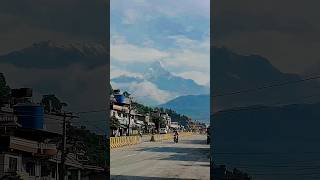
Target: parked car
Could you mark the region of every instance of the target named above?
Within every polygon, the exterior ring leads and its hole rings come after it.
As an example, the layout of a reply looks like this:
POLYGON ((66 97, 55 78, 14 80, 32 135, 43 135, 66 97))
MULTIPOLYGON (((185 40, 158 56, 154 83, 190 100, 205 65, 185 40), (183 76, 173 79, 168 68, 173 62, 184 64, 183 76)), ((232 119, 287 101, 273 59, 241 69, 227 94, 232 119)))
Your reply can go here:
POLYGON ((161 133, 159 134, 167 134, 168 132, 166 128, 160 128, 159 132, 161 133))

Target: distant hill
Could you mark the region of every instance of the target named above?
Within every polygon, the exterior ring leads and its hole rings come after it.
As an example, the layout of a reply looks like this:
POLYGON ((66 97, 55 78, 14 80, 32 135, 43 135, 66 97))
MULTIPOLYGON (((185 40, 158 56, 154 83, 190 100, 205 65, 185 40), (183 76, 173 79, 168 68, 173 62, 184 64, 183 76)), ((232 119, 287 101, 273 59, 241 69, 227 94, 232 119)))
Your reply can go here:
POLYGON ((159 106, 165 108, 169 109, 173 109, 179 113, 189 116, 193 119, 208 123, 210 122, 210 96, 208 95, 190 95, 188 96, 181 96, 159 106))
MULTIPOLYGON (((187 127, 189 119, 189 117, 183 114, 176 112, 175 110, 163 108, 158 108, 164 112, 168 113, 168 114, 171 118, 172 122, 178 122, 179 124, 184 126, 187 127)), ((143 114, 149 113, 157 108, 150 107, 139 103, 134 103, 134 107, 137 112, 143 114)))
MULTIPOLYGON (((250 89, 256 89, 256 88, 281 82, 285 82, 301 80, 303 78, 296 74, 289 74, 281 72, 276 68, 264 57, 257 55, 243 55, 232 52, 230 49, 224 48, 214 47, 213 54, 213 59, 211 62, 211 78, 213 93, 215 95, 250 89)), ((229 109, 233 107, 256 105, 257 104, 272 104, 278 102, 304 102, 304 96, 308 96, 317 93, 320 87, 319 83, 315 81, 307 81, 303 83, 289 84, 284 86, 254 91, 247 93, 242 93, 234 95, 213 97, 214 111, 218 111, 224 109, 229 109)))

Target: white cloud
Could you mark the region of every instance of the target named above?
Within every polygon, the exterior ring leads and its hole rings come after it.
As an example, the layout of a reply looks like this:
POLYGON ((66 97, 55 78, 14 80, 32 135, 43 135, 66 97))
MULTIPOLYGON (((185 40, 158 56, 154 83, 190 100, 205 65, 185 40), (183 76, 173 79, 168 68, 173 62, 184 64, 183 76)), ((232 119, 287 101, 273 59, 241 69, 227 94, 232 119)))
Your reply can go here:
POLYGON ((166 52, 161 51, 157 49, 148 47, 141 47, 137 46, 127 43, 122 42, 120 43, 114 43, 110 45, 111 53, 111 57, 118 61, 130 63, 139 62, 148 62, 164 58, 169 56, 170 55, 166 52))
POLYGON ((174 69, 178 71, 175 73, 180 73, 180 71, 201 71, 206 73, 210 72, 210 56, 208 53, 202 52, 198 52, 191 49, 186 49, 184 50, 177 50, 174 52, 172 52, 171 56, 168 58, 163 59, 166 65, 167 66, 171 69, 174 69))
POLYGON ((112 83, 112 86, 116 89, 128 90, 133 95, 131 96, 137 100, 147 101, 146 100, 150 101, 150 100, 155 102, 155 104, 161 104, 166 102, 176 97, 177 96, 172 93, 167 91, 161 90, 154 84, 148 81, 144 81, 140 83, 133 82, 131 83, 112 83))
POLYGON ((125 24, 135 24, 138 19, 139 19, 139 15, 137 11, 133 9, 128 9, 130 10, 126 10, 124 13, 124 15, 122 19, 122 23, 125 24))
POLYGON ((115 66, 112 66, 111 64, 110 69, 110 79, 121 76, 122 75, 124 75, 132 77, 137 77, 141 78, 144 76, 140 73, 132 72, 130 71, 121 69, 115 66))
POLYGON ((201 85, 208 86, 210 81, 210 74, 206 72, 192 71, 186 71, 188 72, 183 72, 175 75, 182 77, 186 79, 191 79, 195 81, 197 83, 201 85))
MULTIPOLYGON (((185 73, 183 74, 185 75, 189 74, 187 75, 195 74, 195 72, 202 72, 202 74, 208 76, 209 78, 210 66, 210 38, 208 37, 203 40, 195 40, 188 38, 184 36, 170 36, 169 38, 173 39, 179 48, 171 52, 171 54, 170 58, 166 59, 166 64, 169 66, 175 67, 177 68, 183 66, 187 69, 188 69, 188 72, 184 71, 185 72, 177 72, 177 74, 185 73)), ((199 81, 199 77, 199 73, 197 73, 198 76, 194 77, 192 76, 188 76, 192 79, 202 84, 203 81, 199 81)))
MULTIPOLYGON (((210 71, 210 48, 209 37, 201 41, 195 40, 190 39, 184 36, 173 36, 167 37, 174 40, 178 47, 169 51, 164 51, 149 47, 141 47, 128 43, 123 36, 116 35, 112 37, 111 46, 111 53, 112 61, 116 61, 125 64, 125 65, 137 63, 149 63, 156 60, 162 60, 166 67, 172 72, 181 76, 186 77, 195 81, 200 84, 205 84, 209 81, 210 71)), ((134 73, 127 70, 121 70, 121 68, 117 66, 113 66, 111 69, 111 76, 113 77, 125 74, 131 76, 137 76, 140 78, 141 74, 134 73)))

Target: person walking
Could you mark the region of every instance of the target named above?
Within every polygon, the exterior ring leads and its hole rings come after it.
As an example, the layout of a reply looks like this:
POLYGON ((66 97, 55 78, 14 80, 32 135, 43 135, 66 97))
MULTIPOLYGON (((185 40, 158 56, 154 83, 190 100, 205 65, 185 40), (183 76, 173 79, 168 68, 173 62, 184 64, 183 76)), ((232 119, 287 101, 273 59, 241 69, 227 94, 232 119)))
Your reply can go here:
POLYGON ((178 131, 176 129, 174 132, 174 142, 177 143, 178 143, 179 135, 178 131))

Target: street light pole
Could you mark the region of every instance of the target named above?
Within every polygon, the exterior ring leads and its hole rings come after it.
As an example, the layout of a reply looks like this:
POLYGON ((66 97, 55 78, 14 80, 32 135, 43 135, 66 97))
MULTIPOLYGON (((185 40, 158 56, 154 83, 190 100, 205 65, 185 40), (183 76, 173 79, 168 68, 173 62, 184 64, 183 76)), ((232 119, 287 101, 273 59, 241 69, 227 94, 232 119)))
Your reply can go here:
POLYGON ((129 120, 128 127, 128 136, 130 136, 130 131, 131 117, 131 107, 132 109, 131 104, 132 102, 130 96, 129 98, 129 113, 128 122, 129 120))

